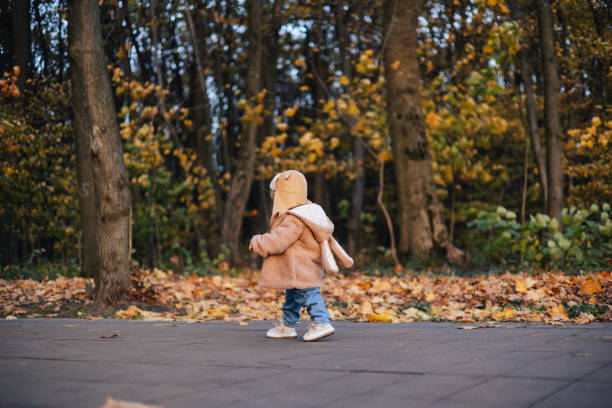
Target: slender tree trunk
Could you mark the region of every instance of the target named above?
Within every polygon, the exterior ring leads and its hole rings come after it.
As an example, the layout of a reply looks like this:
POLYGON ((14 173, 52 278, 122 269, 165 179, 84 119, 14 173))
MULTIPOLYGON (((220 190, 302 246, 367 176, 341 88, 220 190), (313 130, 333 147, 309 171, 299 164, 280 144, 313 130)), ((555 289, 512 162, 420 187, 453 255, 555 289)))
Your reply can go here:
MULTIPOLYGON (((239 252, 238 247, 244 213, 250 192, 254 174, 255 156, 255 143, 257 132, 257 115, 254 114, 243 126, 243 130, 239 137, 239 146, 237 154, 237 163, 233 172, 230 187, 225 204, 223 222, 221 233, 221 242, 232 246, 232 257, 235 262, 238 258, 239 252)), ((249 29, 248 65, 246 83, 246 96, 248 103, 253 103, 253 99, 259 93, 261 84, 261 48, 262 44, 261 31, 262 0, 247 0, 247 6, 249 17, 249 29)))
POLYGON ((42 71, 45 76, 49 76, 50 74, 51 59, 48 41, 43 32, 43 27, 45 23, 40 13, 40 8, 41 0, 35 0, 32 9, 34 12, 34 19, 36 22, 36 41, 39 45, 42 56, 41 60, 43 65, 42 71))
MULTIPOLYGON (((361 249, 361 215, 363 208, 363 200, 365 184, 364 169, 364 147, 360 140, 354 139, 352 142, 352 151, 355 164, 356 176, 351 185, 351 202, 347 225, 348 229, 348 249, 349 253, 354 255, 358 254, 361 249)), ((337 0, 336 7, 336 30, 338 34, 338 41, 342 62, 341 64, 343 73, 351 82, 352 78, 352 68, 349 50, 350 45, 348 33, 345 22, 344 0, 337 0)))
POLYGON ((14 58, 14 65, 18 66, 20 70, 20 74, 17 81, 18 88, 22 91, 26 85, 26 81, 29 75, 30 47, 30 0, 12 0, 12 30, 14 58))
MULTIPOLYGON (((158 19, 156 10, 157 6, 157 0, 152 0, 149 6, 151 23, 150 24, 153 58, 155 67, 157 84, 163 91, 165 87, 163 76, 164 68, 160 62, 159 57, 158 44, 159 44, 157 27, 159 19, 158 19)), ((181 144, 176 130, 174 126, 168 118, 168 112, 165 101, 165 96, 160 93, 159 98, 159 102, 158 104, 168 132, 171 136, 175 146, 175 148, 180 148, 181 144)))
POLYGON ((96 285, 95 306, 113 305, 124 298, 129 282, 130 231, 131 199, 129 184, 123 160, 123 155, 115 109, 103 51, 98 5, 96 0, 70 0, 69 5, 70 15, 69 19, 72 90, 72 100, 79 175, 79 194, 81 202, 86 207, 81 213, 83 227, 84 257, 84 266, 94 272, 96 285), (90 201, 95 201, 93 210, 90 201))
POLYGON ((531 143, 539 174, 540 182, 542 189, 544 208, 548 208, 548 178, 546 162, 540 138, 537 117, 537 111, 535 99, 535 95, 531 78, 531 70, 528 63, 525 49, 521 49, 518 55, 520 66, 521 77, 525 94, 525 103, 527 130, 531 143))
POLYGON ((563 179, 561 133, 558 104, 559 88, 555 43, 553 33, 553 18, 549 0, 538 0, 540 36, 544 77, 545 119, 547 143, 547 163, 549 188, 548 193, 548 214, 552 217, 559 218, 563 205, 563 179))
POLYGON ((262 76, 262 89, 266 89, 266 94, 263 101, 265 113, 263 118, 262 133, 262 137, 274 135, 275 131, 275 125, 274 120, 276 109, 277 83, 278 75, 277 65, 280 46, 279 43, 279 31, 281 26, 284 21, 281 14, 286 0, 274 0, 264 28, 264 43, 266 46, 262 48, 261 68, 262 76))
POLYGON ((356 256, 361 251, 362 245, 362 236, 361 215, 363 211, 364 194, 365 186, 365 177, 364 166, 365 156, 363 146, 359 140, 354 139, 352 144, 353 154, 356 165, 356 176, 351 185, 351 203, 348 222, 348 245, 349 253, 356 256))
POLYGON ((212 126, 212 122, 209 99, 206 84, 206 77, 203 66, 204 56, 201 51, 199 40, 207 37, 203 31, 203 26, 199 21, 199 15, 197 25, 194 21, 188 4, 186 2, 185 7, 185 13, 194 52, 195 71, 193 75, 196 86, 192 86, 190 91, 193 96, 194 105, 192 109, 192 113, 194 118, 195 132, 195 148, 199 163, 205 167, 211 179, 215 192, 215 204, 217 223, 221 223, 222 213, 222 198, 213 156, 214 154, 212 141, 207 138, 211 134, 212 126))
POLYGON ((388 0, 386 4, 387 25, 384 54, 385 72, 387 88, 387 102, 389 129, 391 137, 394 156, 395 172, 397 180, 400 242, 399 249, 417 256, 427 256, 436 244, 447 249, 447 256, 455 262, 463 262, 464 254, 449 243, 447 230, 440 212, 440 207, 433 178, 432 162, 422 116, 417 49, 417 20, 420 8, 420 0, 388 0), (392 66, 396 61, 400 61, 396 69, 392 66))
POLYGON ((329 200, 329 196, 327 186, 327 181, 323 172, 317 172, 314 176, 314 181, 312 184, 313 188, 311 193, 313 198, 315 202, 323 207, 327 214, 330 214, 331 210, 329 200))
MULTIPOLYGON (((539 127, 538 129, 536 100, 532 81, 532 72, 528 61, 526 48, 523 44, 519 50, 517 57, 518 57, 520 76, 523 86, 525 94, 525 102, 526 130, 530 139, 532 148, 539 174, 540 182, 542 189, 544 209, 548 209, 548 183, 546 162, 539 134, 539 127)), ((517 0, 513 0, 508 3, 514 20, 518 22, 521 20, 521 15, 517 0)))

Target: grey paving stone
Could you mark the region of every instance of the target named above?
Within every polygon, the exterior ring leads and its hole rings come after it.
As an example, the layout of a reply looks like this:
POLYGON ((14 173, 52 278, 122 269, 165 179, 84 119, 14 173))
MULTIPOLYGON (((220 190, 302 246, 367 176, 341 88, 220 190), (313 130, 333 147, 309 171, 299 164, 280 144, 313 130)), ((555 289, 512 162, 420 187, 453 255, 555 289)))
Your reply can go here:
POLYGON ((305 371, 300 370, 285 370, 276 375, 259 378, 255 381, 239 383, 229 383, 220 389, 217 390, 227 394, 248 396, 249 399, 278 394, 291 393, 295 390, 314 389, 318 389, 320 383, 333 380, 343 376, 343 373, 333 372, 305 371))
POLYGON ((607 382, 608 384, 612 384, 612 363, 608 363, 607 365, 596 371, 580 379, 581 381, 588 382, 607 382))
MULTIPOLYGON (((305 343, 299 339, 276 341, 265 338, 265 331, 273 324, 268 321, 255 321, 246 326, 225 322, 193 324, 106 320, 39 319, 35 320, 0 321, 0 407, 22 408, 43 407, 98 407, 110 395, 115 398, 163 405, 167 407, 311 407, 323 405, 333 407, 468 407, 488 406, 511 407, 540 403, 544 406, 574 406, 581 398, 593 406, 612 399, 612 390, 609 386, 612 373, 612 324, 597 324, 582 326, 553 327, 534 324, 505 324, 503 328, 458 331, 459 325, 450 323, 378 324, 335 322, 337 333, 321 342, 305 343), (114 331, 120 331, 116 339, 100 339, 114 331)), ((304 322, 297 329, 302 332, 307 328, 304 322)))
POLYGON ((612 403, 612 399, 610 393, 612 387, 610 383, 595 383, 577 382, 571 384, 567 387, 537 403, 534 407, 541 408, 566 408, 577 407, 600 408, 609 408, 612 403))
POLYGON ((526 407, 553 393, 567 385, 570 382, 555 380, 540 380, 529 378, 494 378, 488 381, 464 391, 460 392, 445 399, 451 401, 457 401, 474 403, 492 407, 500 404, 511 405, 515 407, 526 407))
POLYGON ((443 399, 470 388, 475 387, 490 380, 491 377, 460 375, 451 375, 428 374, 419 376, 410 376, 395 384, 387 386, 380 390, 380 394, 397 397, 402 397, 408 400, 416 400, 435 401, 443 399))
POLYGON ((382 393, 369 393, 365 395, 343 397, 336 401, 326 404, 326 408, 343 408, 366 407, 402 408, 418 408, 431 406, 432 401, 428 401, 404 398, 400 396, 389 396, 382 393))
POLYGON ((313 392, 306 390, 288 390, 284 393, 272 394, 258 398, 250 398, 240 401, 228 406, 229 407, 249 407, 258 408, 281 407, 305 407, 316 407, 327 406, 330 402, 335 401, 338 397, 338 393, 327 393, 313 392))
POLYGON ((605 367, 608 363, 602 361, 598 362, 570 354, 568 355, 563 355, 538 361, 526 366, 521 367, 506 373, 509 376, 523 377, 559 379, 571 380, 578 379, 596 372, 605 367))
POLYGON ((436 401, 431 403, 427 403, 424 407, 431 408, 489 408, 493 407, 498 408, 514 408, 517 406, 503 401, 500 401, 493 406, 487 403, 481 401, 477 401, 465 402, 453 400, 442 400, 440 401, 436 401))

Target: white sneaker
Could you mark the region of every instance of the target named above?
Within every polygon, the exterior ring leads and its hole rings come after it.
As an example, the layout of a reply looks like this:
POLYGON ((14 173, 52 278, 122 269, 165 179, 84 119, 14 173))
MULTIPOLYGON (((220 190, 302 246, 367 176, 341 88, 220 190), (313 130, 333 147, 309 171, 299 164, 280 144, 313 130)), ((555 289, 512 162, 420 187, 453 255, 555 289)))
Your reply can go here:
POLYGON ((267 337, 272 338, 280 339, 291 338, 296 338, 297 334, 296 329, 285 325, 284 321, 281 322, 271 329, 267 330, 267 337))
POLYGON ((322 338, 333 334, 335 331, 334 327, 328 323, 312 323, 303 337, 303 340, 307 342, 315 341, 322 338))

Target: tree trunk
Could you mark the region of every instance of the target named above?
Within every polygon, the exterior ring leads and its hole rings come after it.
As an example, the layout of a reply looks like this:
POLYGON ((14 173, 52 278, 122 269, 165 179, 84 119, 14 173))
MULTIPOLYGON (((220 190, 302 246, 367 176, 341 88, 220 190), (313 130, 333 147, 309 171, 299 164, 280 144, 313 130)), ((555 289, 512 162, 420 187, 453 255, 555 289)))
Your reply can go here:
POLYGON ((188 24, 189 32, 194 52, 194 61, 195 69, 192 75, 192 84, 189 95, 193 97, 193 106, 191 109, 194 120, 195 128, 195 143, 193 143, 200 164, 204 166, 209 174, 214 185, 216 193, 215 196, 219 205, 220 201, 220 196, 216 172, 213 159, 213 150, 212 143, 206 139, 211 132, 212 126, 212 120, 210 110, 210 106, 206 84, 206 77, 203 65, 204 57, 201 51, 199 40, 204 37, 203 26, 199 21, 199 12, 197 25, 194 21, 188 4, 186 2, 185 7, 185 14, 188 24))
POLYGON ((463 254, 449 243, 447 230, 440 212, 440 207, 433 178, 432 162, 422 116, 417 49, 417 20, 420 8, 420 0, 389 0, 386 4, 386 47, 384 51, 385 74, 387 87, 387 102, 389 129, 392 140, 395 170, 397 180, 400 242, 399 247, 401 252, 409 252, 417 256, 427 256, 436 244, 447 249, 447 256, 457 262, 463 262, 463 254), (396 61, 400 61, 396 69, 392 66, 396 61))
POLYGON ((17 85, 21 92, 24 88, 29 74, 28 66, 30 59, 30 4, 29 0, 12 0, 12 30, 14 58, 14 65, 19 67, 20 73, 17 81, 17 85))
MULTIPOLYGON (((149 9, 151 21, 150 25, 152 46, 153 58, 155 68, 157 84, 161 90, 165 90, 165 84, 163 78, 163 73, 165 70, 161 63, 160 64, 159 54, 162 50, 158 50, 158 33, 157 28, 159 20, 156 13, 157 4, 157 0, 151 0, 149 9)), ((177 149, 181 147, 181 143, 176 130, 174 126, 168 118, 169 117, 163 93, 159 94, 158 104, 162 118, 163 118, 168 132, 171 136, 175 146, 177 149)))
POLYGON ((270 136, 275 134, 275 125, 274 120, 276 109, 277 83, 278 77, 277 63, 280 48, 279 39, 279 31, 284 21, 281 13, 286 0, 274 0, 268 17, 264 27, 264 42, 266 46, 262 48, 261 66, 262 78, 262 89, 266 89, 266 94, 263 101, 265 113, 263 119, 263 124, 261 128, 263 137, 270 136))
POLYGON ((555 45, 553 33, 553 19, 549 0, 539 0, 538 5, 542 62, 544 73, 545 120, 547 143, 547 163, 549 188, 548 193, 548 215, 559 219, 563 204, 563 180, 561 136, 558 103, 559 87, 555 45))
MULTIPOLYGON (((351 185, 351 202, 347 225, 348 233, 347 247, 349 254, 357 255, 361 249, 361 215, 363 207, 363 200, 365 184, 364 171, 364 148, 362 142, 356 138, 352 142, 352 151, 355 164, 356 176, 351 185)), ((345 22, 344 0, 337 0, 336 7, 336 27, 340 52, 342 62, 341 64, 343 73, 351 82, 352 76, 351 56, 349 52, 350 42, 347 28, 345 22)))
MULTIPOLYGON (((221 243, 231 246, 233 260, 237 261, 239 253, 238 247, 244 213, 250 192, 253 179, 256 153, 255 148, 255 143, 257 132, 257 115, 253 114, 246 123, 243 123, 243 129, 238 139, 239 144, 235 169, 232 175, 231 183, 225 204, 223 222, 221 233, 221 243)), ((255 97, 259 92, 261 84, 261 26, 262 0, 247 0, 247 6, 249 17, 249 41, 247 61, 248 65, 246 83, 247 87, 246 92, 247 103, 252 104, 255 97)))
MULTIPOLYGON (((519 50, 517 57, 518 57, 520 76, 523 86, 525 94, 525 102, 526 130, 530 139, 539 174, 540 182, 542 189, 544 209, 548 209, 548 184, 546 162, 540 139, 537 118, 536 100, 532 81, 532 74, 527 55, 527 49, 523 44, 519 50)), ((520 23, 521 15, 517 2, 519 0, 513 0, 508 3, 514 20, 520 23)))
POLYGON ((129 276, 131 196, 123 156, 114 104, 103 51, 98 5, 96 0, 70 0, 69 39, 71 62, 72 98, 79 178, 79 197, 82 205, 81 220, 83 227, 84 266, 88 273, 94 273, 96 286, 95 306, 114 305, 127 294, 129 276))
POLYGON ((526 52, 522 48, 518 55, 520 66, 521 77, 525 94, 525 104, 527 128, 528 133, 531 143, 539 174, 540 182, 542 189, 544 208, 548 208, 548 179, 547 168, 544 154, 541 143, 537 118, 537 111, 535 99, 535 95, 531 78, 531 70, 527 58, 526 52))

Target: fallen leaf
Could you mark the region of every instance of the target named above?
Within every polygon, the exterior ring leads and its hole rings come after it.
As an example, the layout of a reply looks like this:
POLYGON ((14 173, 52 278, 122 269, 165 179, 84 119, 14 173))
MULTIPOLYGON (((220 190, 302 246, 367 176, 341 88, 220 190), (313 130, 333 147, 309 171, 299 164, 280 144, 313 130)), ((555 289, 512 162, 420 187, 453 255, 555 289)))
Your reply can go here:
POLYGON ((142 315, 141 310, 137 307, 133 305, 131 305, 125 310, 119 310, 116 314, 120 317, 124 319, 133 319, 137 317, 142 315))
POLYGON ((392 322, 392 318, 388 316, 380 314, 374 313, 368 313, 364 316, 369 320, 367 321, 378 323, 390 323, 392 322))
POLYGON ((493 316, 493 319, 498 320, 511 320, 515 315, 515 310, 509 307, 506 307, 505 309, 499 312, 493 316))
POLYGON ((458 329, 469 330, 477 329, 490 328, 495 328, 504 327, 498 324, 480 324, 482 325, 472 326, 462 326, 458 327, 458 329))
POLYGON ((107 400, 105 404, 98 408, 163 408, 162 406, 154 405, 143 404, 138 402, 133 402, 118 400, 116 400, 109 396, 107 396, 107 400))
POLYGON ((550 308, 549 312, 548 312, 551 317, 556 320, 569 320, 569 318, 565 309, 562 305, 557 305, 551 308, 550 308))
POLYGON ((595 317, 589 313, 581 312, 579 316, 574 321, 575 323, 580 324, 586 324, 591 322, 595 320, 595 317))
POLYGON ((119 336, 119 331, 113 331, 111 335, 103 336, 100 337, 104 339, 109 339, 118 338, 119 336))
POLYGON ((597 279, 591 278, 587 278, 584 282, 580 289, 580 293, 587 295, 592 295, 600 292, 602 289, 601 285, 597 279))
POLYGON ((413 320, 430 320, 431 318, 432 317, 428 314, 420 310, 413 307, 404 310, 402 313, 406 318, 413 320))
POLYGON ((524 280, 521 278, 517 278, 516 282, 515 283, 515 291, 518 293, 525 293, 527 290, 526 284, 524 280))

